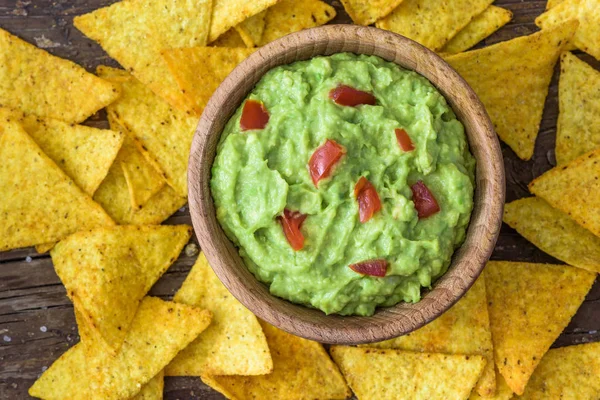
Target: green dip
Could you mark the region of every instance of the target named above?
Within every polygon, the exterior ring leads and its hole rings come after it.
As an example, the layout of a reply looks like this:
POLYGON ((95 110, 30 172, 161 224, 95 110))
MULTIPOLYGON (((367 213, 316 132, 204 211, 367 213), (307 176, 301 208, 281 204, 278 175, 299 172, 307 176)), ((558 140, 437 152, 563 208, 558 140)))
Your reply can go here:
POLYGON ((473 205, 475 161, 469 150, 463 127, 444 98, 429 81, 419 75, 377 57, 341 53, 326 57, 318 57, 273 69, 262 78, 247 98, 262 101, 271 118, 264 129, 241 131, 240 124, 243 105, 237 110, 224 129, 212 170, 211 188, 220 224, 228 236, 237 246, 249 270, 277 296, 320 309, 326 313, 372 315, 377 306, 391 306, 401 301, 416 302, 420 300, 422 287, 427 288, 447 270, 454 250, 463 242, 473 205), (335 166, 330 176, 314 186, 307 165, 311 156, 329 138, 345 148, 346 153, 335 166), (381 210, 365 223, 361 223, 354 188, 361 175, 373 184, 381 200, 381 210), (309 215, 300 228, 306 242, 301 250, 293 251, 278 219, 284 208, 309 215), (337 105, 329 96, 330 91, 340 85, 346 85, 375 95, 378 104, 353 107, 337 105), (412 198, 411 186, 421 179, 434 195, 441 210, 428 218, 419 219, 412 198), (384 258, 388 263, 386 277, 362 275, 349 268, 349 264, 384 258), (402 151, 394 132, 402 127, 409 135, 416 150, 402 151))

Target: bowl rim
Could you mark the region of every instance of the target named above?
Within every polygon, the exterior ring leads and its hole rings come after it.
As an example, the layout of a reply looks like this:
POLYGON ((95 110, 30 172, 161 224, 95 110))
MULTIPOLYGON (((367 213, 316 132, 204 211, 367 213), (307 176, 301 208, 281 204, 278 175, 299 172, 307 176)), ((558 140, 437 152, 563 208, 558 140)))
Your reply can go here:
POLYGON ((188 165, 188 195, 190 211, 195 233, 201 248, 217 276, 234 297, 258 317, 287 332, 308 339, 330 344, 358 344, 385 340, 411 332, 438 317, 459 300, 474 283, 491 255, 500 231, 505 195, 504 165, 498 139, 484 106, 464 79, 436 54, 418 43, 397 34, 377 28, 343 24, 318 27, 287 35, 260 48, 234 69, 213 94, 202 115, 193 138, 188 165), (442 93, 464 126, 471 152, 476 159, 476 184, 474 198, 474 207, 464 243, 454 252, 448 271, 438 279, 417 303, 399 303, 393 307, 378 308, 373 316, 355 316, 325 315, 322 311, 293 303, 270 294, 266 285, 260 282, 249 272, 234 246, 224 233, 217 220, 209 184, 212 165, 223 127, 258 81, 268 71, 277 66, 322 55, 329 55, 341 52, 375 55, 418 73, 426 78, 442 93))

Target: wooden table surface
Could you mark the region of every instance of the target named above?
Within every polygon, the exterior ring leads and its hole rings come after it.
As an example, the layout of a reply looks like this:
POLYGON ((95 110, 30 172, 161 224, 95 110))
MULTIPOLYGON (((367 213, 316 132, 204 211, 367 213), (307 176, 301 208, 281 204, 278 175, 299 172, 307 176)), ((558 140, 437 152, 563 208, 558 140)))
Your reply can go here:
MULTIPOLYGON (((65 290, 55 273, 48 255, 38 255, 32 247, 15 251, 0 253, 0 399, 27 399, 27 389, 53 361, 79 340, 71 302, 66 298, 65 290)), ((113 0, 0 0, 0 27, 58 56, 72 60, 92 71, 100 64, 117 65, 93 42, 85 37, 71 25, 73 17, 113 3, 113 0)), ((557 95, 557 66, 546 103, 534 157, 530 162, 521 161, 506 145, 502 144, 507 180, 507 202, 528 196, 527 183, 555 165, 554 154, 555 128, 558 110, 557 95)), ((600 340, 600 284, 598 280, 573 320, 553 346, 561 346, 600 340)), ((512 10, 515 16, 510 23, 485 41, 490 44, 537 31, 533 21, 545 9, 545 1, 519 0, 498 0, 495 4, 512 10)), ((537 249, 505 224, 492 258, 496 260, 561 263, 537 249)), ((222 399, 223 397, 206 386, 197 378, 165 378, 165 399, 222 399)), ((182 255, 149 293, 169 300, 183 281, 195 258, 182 255)), ((339 1, 326 0, 336 8, 338 15, 332 23, 350 23, 349 19, 339 1)), ((183 208, 166 222, 172 224, 191 223, 187 208, 183 208)), ((88 123, 98 127, 109 127, 102 113, 88 123)), ((581 57, 600 70, 600 64, 587 55, 581 57)))

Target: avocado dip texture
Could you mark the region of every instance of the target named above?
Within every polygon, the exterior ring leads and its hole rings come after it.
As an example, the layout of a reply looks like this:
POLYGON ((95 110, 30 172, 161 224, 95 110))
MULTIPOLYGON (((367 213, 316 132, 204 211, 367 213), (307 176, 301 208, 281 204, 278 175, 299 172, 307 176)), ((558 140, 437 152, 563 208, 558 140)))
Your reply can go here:
POLYGON ((416 302, 420 300, 422 287, 427 288, 447 270, 454 250, 463 242, 473 206, 475 160, 470 153, 463 127, 444 98, 426 78, 377 57, 340 53, 273 68, 262 78, 228 122, 223 132, 212 169, 211 188, 219 222, 256 278, 268 285, 273 295, 320 309, 328 314, 371 315, 378 306, 391 306, 401 301, 416 302))

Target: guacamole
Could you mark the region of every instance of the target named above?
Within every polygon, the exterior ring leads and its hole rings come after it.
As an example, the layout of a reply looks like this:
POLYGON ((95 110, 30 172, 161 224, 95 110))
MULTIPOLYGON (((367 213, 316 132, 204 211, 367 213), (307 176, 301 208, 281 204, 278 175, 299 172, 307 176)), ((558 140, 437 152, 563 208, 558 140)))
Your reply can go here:
POLYGON ((427 288, 447 270, 454 250, 463 242, 473 205, 475 161, 470 152, 463 127, 444 98, 427 79, 378 57, 340 53, 274 68, 263 77, 228 122, 223 132, 212 169, 211 189, 219 222, 227 235, 236 245, 249 270, 277 296, 320 309, 328 314, 371 315, 377 306, 391 306, 401 301, 418 302, 423 288, 427 288))

